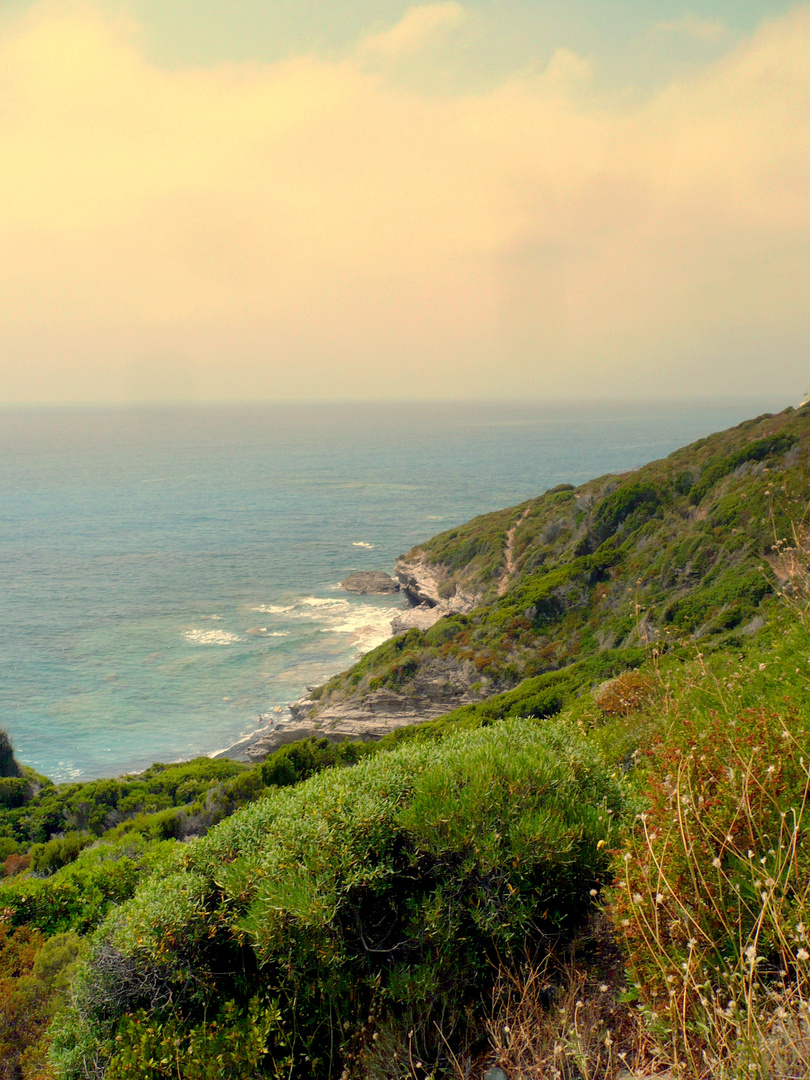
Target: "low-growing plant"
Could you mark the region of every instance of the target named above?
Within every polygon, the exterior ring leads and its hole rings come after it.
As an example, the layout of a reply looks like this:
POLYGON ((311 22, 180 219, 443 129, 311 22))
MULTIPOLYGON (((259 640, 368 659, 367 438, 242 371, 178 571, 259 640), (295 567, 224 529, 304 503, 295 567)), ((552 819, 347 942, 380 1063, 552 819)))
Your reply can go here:
POLYGON ((306 779, 328 767, 354 764, 367 753, 373 752, 371 744, 347 741, 336 743, 324 738, 312 737, 283 746, 273 753, 260 767, 261 781, 266 786, 290 786, 306 779))
POLYGON ((0 1076, 23 1080, 41 1080, 52 1075, 46 1059, 50 1042, 48 1027, 53 1016, 64 1004, 71 975, 84 949, 83 943, 75 933, 57 935, 46 941, 40 933, 29 927, 11 929, 7 921, 0 919, 0 1076))
MULTIPOLYGON (((516 720, 453 735, 438 743, 414 743, 363 760, 353 769, 324 770, 296 787, 281 788, 238 812, 185 852, 186 871, 150 881, 99 929, 96 948, 77 991, 72 1038, 118 1067, 118 1042, 125 1013, 146 1008, 153 1024, 168 1023, 186 1041, 210 1013, 232 999, 240 1017, 256 994, 272 988, 287 1035, 282 1057, 292 1055, 291 1075, 322 1078, 337 1074, 363 1039, 373 1037, 366 1018, 371 1010, 381 1032, 394 1014, 411 1013, 426 1036, 422 1053, 439 1063, 462 1038, 500 960, 528 941, 552 942, 586 917, 594 893, 607 879, 610 849, 624 805, 621 786, 583 735, 561 723, 516 720), (104 974, 112 963, 119 975, 104 974)), ((61 1076, 81 1076, 65 1066, 61 1076)))
POLYGON ((41 874, 50 874, 75 860, 82 849, 90 844, 96 839, 92 833, 67 832, 64 836, 56 837, 44 844, 38 844, 33 846, 30 851, 30 865, 33 872, 41 874))
POLYGON ((655 693, 655 685, 651 675, 632 670, 622 674, 602 685, 595 695, 596 704, 603 716, 628 716, 646 704, 655 693))

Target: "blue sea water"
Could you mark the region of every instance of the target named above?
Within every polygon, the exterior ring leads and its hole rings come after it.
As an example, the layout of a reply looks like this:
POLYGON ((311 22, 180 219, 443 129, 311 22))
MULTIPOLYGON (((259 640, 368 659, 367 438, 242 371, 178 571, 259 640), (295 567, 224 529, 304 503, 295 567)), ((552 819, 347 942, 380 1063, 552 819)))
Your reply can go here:
POLYGON ((284 706, 385 638, 400 600, 352 596, 338 589, 339 580, 358 568, 392 571, 396 557, 416 543, 482 513, 518 503, 557 484, 632 469, 695 439, 785 402, 751 400, 702 403, 287 405, 0 412, 0 724, 10 732, 19 759, 58 781, 106 776, 219 750, 257 729, 257 718, 284 706))

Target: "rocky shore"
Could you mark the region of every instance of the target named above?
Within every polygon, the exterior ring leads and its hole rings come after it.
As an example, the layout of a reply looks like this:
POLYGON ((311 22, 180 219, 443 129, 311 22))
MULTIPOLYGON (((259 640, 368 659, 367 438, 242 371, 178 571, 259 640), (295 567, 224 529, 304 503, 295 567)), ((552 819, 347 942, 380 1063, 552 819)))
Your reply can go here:
MULTIPOLYGON (((430 720, 458 706, 479 700, 487 694, 472 689, 481 683, 481 675, 472 663, 438 660, 426 666, 409 685, 406 694, 387 688, 372 691, 360 697, 324 702, 306 695, 289 706, 289 719, 278 719, 273 726, 230 748, 223 755, 253 762, 260 761, 280 747, 303 738, 317 737, 336 742, 346 740, 375 741, 397 728, 430 720)), ((396 563, 397 581, 380 572, 357 572, 340 583, 345 590, 361 594, 401 592, 408 604, 391 622, 392 636, 413 628, 427 630, 445 615, 470 612, 482 599, 476 593, 457 590, 447 597, 445 582, 418 547, 396 563)))

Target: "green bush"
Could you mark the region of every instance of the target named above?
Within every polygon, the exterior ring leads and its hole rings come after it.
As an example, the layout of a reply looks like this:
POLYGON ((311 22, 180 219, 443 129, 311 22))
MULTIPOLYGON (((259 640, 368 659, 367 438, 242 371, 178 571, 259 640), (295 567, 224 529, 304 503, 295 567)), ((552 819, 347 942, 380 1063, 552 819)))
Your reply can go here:
POLYGON ((289 1059, 285 1054, 285 1035, 279 1009, 275 1003, 265 1001, 258 995, 242 1008, 233 999, 226 1002, 215 1016, 188 1029, 176 1017, 159 1024, 146 1009, 127 1016, 120 1028, 115 1056, 106 1073, 106 1080, 176 1080, 179 1075, 185 1080, 250 1080, 269 1076, 281 1079, 289 1076, 289 1059))
POLYGON ((154 871, 166 871, 178 846, 173 843, 147 843, 142 837, 128 835, 114 843, 102 843, 82 851, 74 861, 45 878, 28 877, 0 883, 0 909, 9 923, 14 926, 30 925, 48 934, 74 930, 82 934, 94 929, 113 904, 120 904, 132 896, 140 878, 154 871))
POLYGON ((724 457, 714 459, 708 463, 699 479, 692 488, 690 494, 691 503, 697 505, 717 482, 746 462, 753 461, 759 462, 771 455, 789 450, 797 442, 797 436, 791 433, 783 433, 752 441, 735 452, 724 457))
POLYGON ((32 871, 41 874, 49 874, 74 861, 82 849, 92 843, 96 838, 91 833, 69 832, 63 836, 55 838, 44 844, 39 844, 32 846, 30 854, 32 871))
POLYGON ((24 777, 0 777, 0 808, 16 809, 23 806, 29 798, 29 783, 24 777))
POLYGON ((12 785, 14 806, 3 814, 3 825, 19 843, 43 843, 64 832, 89 832, 99 837, 122 822, 162 811, 176 809, 206 798, 210 790, 218 785, 226 792, 228 783, 255 771, 235 761, 201 758, 177 765, 155 764, 142 774, 55 786, 34 775, 21 780, 0 781, 0 808, 3 802, 3 783, 12 785), (37 793, 20 801, 15 785, 25 784, 37 793))
POLYGON ((608 855, 623 806, 621 788, 587 740, 560 724, 511 719, 493 727, 455 734, 438 743, 410 744, 365 759, 352 769, 329 769, 244 808, 185 851, 186 872, 150 880, 98 930, 96 960, 91 959, 71 1024, 111 1052, 116 1025, 125 1012, 148 1009, 155 1023, 180 1021, 167 1002, 185 993, 181 1039, 190 1039, 208 1011, 235 999, 240 1017, 263 986, 275 987, 297 1076, 329 1076, 338 1068, 341 1049, 357 1033, 369 1011, 418 1013, 426 1031, 441 1016, 445 1036, 451 1039, 491 981, 496 960, 532 940, 551 940, 581 919, 607 875, 608 855), (119 973, 111 992, 105 974, 111 963, 119 973))
POLYGON ((350 765, 355 763, 366 754, 373 751, 373 745, 347 741, 340 743, 334 743, 325 738, 312 737, 282 747, 276 751, 261 765, 260 772, 262 783, 266 786, 287 786, 295 784, 324 769, 337 765, 350 765))

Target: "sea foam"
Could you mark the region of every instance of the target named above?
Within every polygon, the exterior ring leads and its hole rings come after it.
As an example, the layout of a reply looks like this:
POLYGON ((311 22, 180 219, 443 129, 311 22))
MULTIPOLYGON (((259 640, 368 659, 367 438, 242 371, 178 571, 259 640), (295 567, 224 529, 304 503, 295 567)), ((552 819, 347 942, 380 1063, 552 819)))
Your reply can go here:
POLYGON ((202 645, 228 645, 244 640, 237 634, 223 630, 210 630, 188 629, 183 632, 184 638, 191 643, 202 645))

